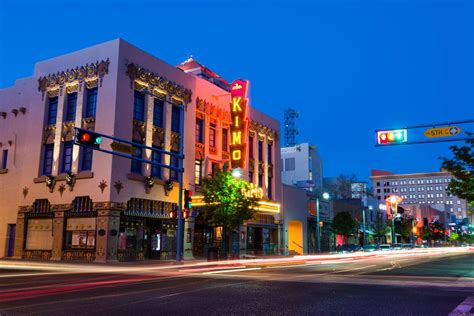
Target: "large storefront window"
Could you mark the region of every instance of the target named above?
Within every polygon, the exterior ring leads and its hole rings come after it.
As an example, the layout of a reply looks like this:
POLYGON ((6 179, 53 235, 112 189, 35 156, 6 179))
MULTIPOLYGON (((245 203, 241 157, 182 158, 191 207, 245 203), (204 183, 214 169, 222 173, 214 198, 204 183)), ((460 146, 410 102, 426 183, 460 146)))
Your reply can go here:
POLYGON ((86 218, 68 218, 66 228, 65 249, 95 249, 96 231, 96 217, 88 217, 86 218))
POLYGON ((125 218, 121 220, 119 236, 119 241, 118 250, 126 250, 143 251, 144 228, 144 224, 142 219, 129 219, 125 218))
POLYGON ((52 219, 29 219, 28 221, 26 241, 26 250, 51 250, 52 248, 53 237, 52 232, 52 219))

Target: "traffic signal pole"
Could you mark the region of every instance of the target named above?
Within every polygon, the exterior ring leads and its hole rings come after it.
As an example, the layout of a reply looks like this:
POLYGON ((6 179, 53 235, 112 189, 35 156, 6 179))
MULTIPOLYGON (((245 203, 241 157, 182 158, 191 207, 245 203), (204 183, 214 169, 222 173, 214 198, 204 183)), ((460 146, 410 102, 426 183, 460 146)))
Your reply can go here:
POLYGON ((179 188, 178 201, 178 215, 177 213, 178 221, 178 230, 177 245, 176 262, 181 264, 182 260, 183 240, 183 221, 182 217, 183 213, 183 176, 184 170, 183 165, 184 155, 183 151, 184 147, 184 104, 179 107, 180 111, 180 134, 179 153, 178 168, 182 171, 178 173, 179 188))

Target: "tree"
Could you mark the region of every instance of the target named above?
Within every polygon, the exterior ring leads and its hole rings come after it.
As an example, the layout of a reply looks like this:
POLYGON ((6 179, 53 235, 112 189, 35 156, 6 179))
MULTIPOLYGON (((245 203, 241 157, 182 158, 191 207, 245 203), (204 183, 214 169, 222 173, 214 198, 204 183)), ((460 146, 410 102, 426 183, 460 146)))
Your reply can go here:
POLYGON ((340 212, 334 217, 332 227, 333 231, 337 234, 343 235, 345 238, 346 241, 348 237, 348 236, 352 234, 356 224, 352 216, 349 212, 340 212))
POLYGON ((399 225, 395 225, 395 229, 396 233, 398 233, 406 240, 404 241, 410 240, 412 234, 413 228, 413 217, 407 214, 403 214, 399 225))
POLYGON ((383 217, 378 217, 375 224, 375 229, 374 229, 376 237, 377 237, 378 241, 379 244, 383 242, 383 238, 389 233, 390 233, 390 229, 386 222, 381 218, 383 217))
POLYGON ((352 198, 352 183, 357 182, 355 175, 348 176, 340 174, 335 180, 325 184, 325 188, 330 194, 333 198, 338 199, 348 199, 352 198))
MULTIPOLYGON (((467 200, 469 207, 468 214, 473 216, 474 208, 474 138, 473 138, 466 141, 466 146, 459 147, 457 146, 451 146, 450 148, 454 156, 452 159, 441 157, 442 161, 442 168, 450 172, 454 177, 448 185, 448 192, 460 198, 467 200)), ((466 131, 467 136, 473 136, 474 134, 466 131)))
POLYGON ((217 170, 213 176, 208 177, 203 180, 202 191, 206 205, 203 208, 203 217, 212 225, 218 227, 222 227, 222 254, 226 256, 229 237, 232 230, 243 224, 244 221, 254 218, 255 214, 255 208, 257 205, 257 199, 242 194, 249 189, 249 183, 243 180, 234 178, 230 172, 217 170))

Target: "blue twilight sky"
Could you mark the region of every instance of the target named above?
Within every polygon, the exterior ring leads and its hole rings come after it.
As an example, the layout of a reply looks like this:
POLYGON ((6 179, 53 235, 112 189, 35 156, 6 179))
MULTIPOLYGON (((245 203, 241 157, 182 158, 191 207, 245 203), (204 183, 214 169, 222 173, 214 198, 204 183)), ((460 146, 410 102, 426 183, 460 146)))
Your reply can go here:
POLYGON ((16 78, 31 76, 35 62, 120 37, 171 64, 178 64, 191 54, 199 61, 230 81, 239 77, 251 80, 252 105, 282 121, 284 108, 291 106, 299 110, 300 116, 297 122, 300 132, 298 141, 316 144, 323 158, 325 175, 354 174, 364 180, 373 168, 402 172, 421 172, 439 170, 439 156, 448 154, 449 143, 378 148, 374 148, 374 129, 381 128, 459 120, 474 118, 473 86, 473 0, 384 0, 256 1, 72 1, 0 1, 0 88, 11 86, 16 78))

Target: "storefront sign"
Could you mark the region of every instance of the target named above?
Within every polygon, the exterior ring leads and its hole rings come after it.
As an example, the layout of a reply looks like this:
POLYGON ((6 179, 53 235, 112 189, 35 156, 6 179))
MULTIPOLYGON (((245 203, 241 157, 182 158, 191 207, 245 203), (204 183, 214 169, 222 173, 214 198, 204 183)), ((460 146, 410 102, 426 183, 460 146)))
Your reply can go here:
POLYGON ((247 132, 248 128, 247 113, 248 101, 247 94, 249 81, 238 79, 233 82, 230 87, 231 91, 231 101, 230 108, 232 123, 230 127, 231 136, 230 149, 231 168, 244 168, 246 159, 247 141, 247 132))
POLYGON ((243 190, 242 194, 245 196, 258 199, 262 199, 263 197, 263 189, 259 187, 255 184, 253 183, 249 183, 249 187, 248 190, 243 190))

